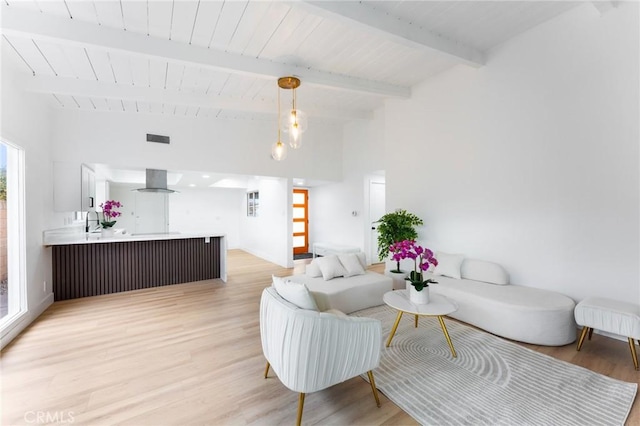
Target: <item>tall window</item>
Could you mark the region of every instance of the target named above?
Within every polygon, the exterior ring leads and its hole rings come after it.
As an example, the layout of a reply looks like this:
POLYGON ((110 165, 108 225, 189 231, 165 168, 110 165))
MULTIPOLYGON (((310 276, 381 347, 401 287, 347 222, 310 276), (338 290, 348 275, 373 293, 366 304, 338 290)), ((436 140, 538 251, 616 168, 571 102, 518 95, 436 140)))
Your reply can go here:
POLYGON ((252 217, 258 217, 259 201, 259 192, 257 191, 247 192, 247 216, 252 217))
POLYGON ((7 238, 7 148, 4 144, 0 144, 0 318, 6 317, 8 313, 8 281, 7 238))
POLYGON ((0 141, 0 327, 3 333, 8 326, 22 313, 26 311, 25 268, 25 235, 24 212, 24 152, 16 146, 0 141))

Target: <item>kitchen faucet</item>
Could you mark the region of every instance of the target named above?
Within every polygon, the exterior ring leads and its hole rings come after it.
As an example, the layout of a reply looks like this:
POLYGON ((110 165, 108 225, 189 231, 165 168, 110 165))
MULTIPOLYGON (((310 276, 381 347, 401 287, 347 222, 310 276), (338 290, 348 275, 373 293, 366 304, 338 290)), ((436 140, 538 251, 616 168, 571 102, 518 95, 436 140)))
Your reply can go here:
MULTIPOLYGON (((88 233, 90 229, 89 220, 90 213, 93 212, 89 210, 86 215, 85 231, 88 233)), ((99 220, 99 215, 97 211, 93 211, 96 215, 96 226, 99 226, 100 221, 99 220)))

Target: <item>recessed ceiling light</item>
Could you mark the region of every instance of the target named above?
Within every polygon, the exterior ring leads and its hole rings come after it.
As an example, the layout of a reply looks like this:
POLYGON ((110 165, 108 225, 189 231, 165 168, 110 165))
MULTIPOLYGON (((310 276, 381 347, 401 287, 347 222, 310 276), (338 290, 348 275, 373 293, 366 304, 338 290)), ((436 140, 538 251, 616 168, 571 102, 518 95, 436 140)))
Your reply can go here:
POLYGON ((201 178, 206 178, 204 179, 210 178, 210 176, 205 174, 201 176, 203 177, 201 178))
POLYGON ((194 187, 197 185, 193 184, 189 184, 189 187, 194 187))

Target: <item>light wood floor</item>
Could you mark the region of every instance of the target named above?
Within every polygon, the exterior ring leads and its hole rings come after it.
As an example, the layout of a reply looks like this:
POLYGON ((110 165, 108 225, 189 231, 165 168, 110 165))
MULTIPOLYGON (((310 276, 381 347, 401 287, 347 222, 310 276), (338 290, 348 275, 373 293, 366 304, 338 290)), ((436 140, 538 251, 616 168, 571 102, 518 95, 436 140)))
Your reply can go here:
MULTIPOLYGON (((186 425, 190 424, 229 425, 259 424, 274 425, 295 423, 298 395, 286 389, 273 374, 266 381, 263 377, 265 362, 261 351, 258 314, 260 292, 271 283, 271 274, 283 276, 292 272, 238 250, 230 250, 228 258, 229 281, 213 280, 54 303, 44 314, 2 352, 2 424, 70 423, 82 425, 186 425)), ((390 425, 417 423, 381 394, 382 407, 376 408, 368 383, 358 377, 326 390, 308 395, 305 402, 303 424, 335 424, 390 425)), ((581 352, 576 352, 574 344, 559 348, 526 346, 555 357, 625 381, 639 382, 640 372, 634 371, 627 343, 595 335, 594 340, 586 342, 581 352)), ((636 401, 628 421, 629 425, 640 424, 640 404, 636 401)), ((295 272, 302 271, 307 261, 296 261, 295 272)), ((381 271, 381 264, 371 269, 381 271)))

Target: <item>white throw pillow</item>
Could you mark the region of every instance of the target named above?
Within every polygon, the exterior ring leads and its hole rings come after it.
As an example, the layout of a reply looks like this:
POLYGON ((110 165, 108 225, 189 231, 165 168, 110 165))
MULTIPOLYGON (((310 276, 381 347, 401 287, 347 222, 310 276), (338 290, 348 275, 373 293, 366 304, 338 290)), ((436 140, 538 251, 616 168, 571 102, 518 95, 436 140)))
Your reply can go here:
POLYGON ((305 275, 310 277, 312 278, 316 278, 322 276, 322 273, 318 265, 315 260, 305 266, 305 275))
POLYGON ((346 272, 344 268, 336 255, 332 255, 324 257, 318 258, 317 257, 316 261, 321 272, 324 280, 328 280, 332 279, 336 277, 344 276, 346 272))
POLYGON ((367 268, 366 256, 364 252, 358 252, 356 254, 364 270, 365 269, 367 268))
POLYGON ((272 276, 273 286, 281 297, 291 303, 303 309, 318 311, 316 302, 304 283, 297 283, 286 280, 280 277, 272 276))
POLYGON ((441 252, 437 252, 435 256, 438 262, 438 264, 433 271, 433 275, 439 275, 446 276, 458 279, 462 278, 461 277, 461 265, 465 257, 461 254, 450 254, 441 252))
POLYGON ((338 256, 340 262, 345 269, 344 278, 348 277, 365 274, 365 271, 361 264, 359 259, 357 255, 352 253, 353 254, 343 254, 338 256))

